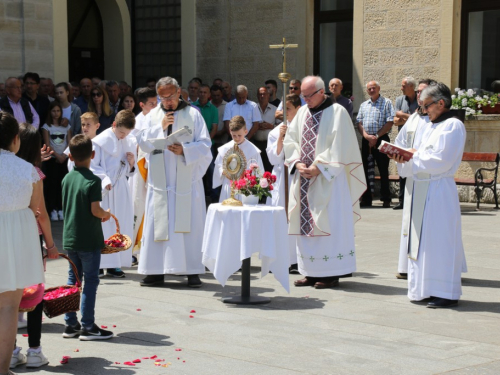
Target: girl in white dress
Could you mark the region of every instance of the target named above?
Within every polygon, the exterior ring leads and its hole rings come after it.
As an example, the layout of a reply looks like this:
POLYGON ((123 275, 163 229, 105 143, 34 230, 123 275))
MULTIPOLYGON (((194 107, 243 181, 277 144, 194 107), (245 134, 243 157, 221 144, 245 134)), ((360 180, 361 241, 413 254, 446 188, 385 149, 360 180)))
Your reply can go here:
POLYGON ((43 266, 35 216, 42 194, 42 184, 38 173, 33 165, 15 156, 20 147, 19 126, 14 117, 4 112, 0 112, 0 227, 2 242, 0 249, 0 256, 3 261, 0 264, 0 374, 8 374, 17 328, 17 319, 19 305, 24 287, 44 282, 43 266))

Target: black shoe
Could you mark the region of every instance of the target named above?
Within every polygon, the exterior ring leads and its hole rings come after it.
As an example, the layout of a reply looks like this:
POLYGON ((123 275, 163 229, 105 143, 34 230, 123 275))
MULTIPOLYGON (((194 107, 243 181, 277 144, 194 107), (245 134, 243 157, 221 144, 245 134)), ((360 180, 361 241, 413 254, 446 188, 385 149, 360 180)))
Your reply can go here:
POLYGON ((402 279, 406 280, 407 278, 407 273, 400 273, 402 272, 396 274, 396 276, 397 279, 402 279))
POLYGON ((383 208, 390 208, 391 206, 390 207, 391 202, 389 201, 384 201, 383 204, 383 208))
POLYGON ((131 265, 133 266, 137 266, 138 264, 138 260, 136 256, 132 256, 132 261, 131 265))
POLYGON ((360 207, 372 207, 372 202, 360 202, 360 207))
POLYGON ((399 202, 401 203, 398 203, 395 207, 394 205, 393 210, 399 210, 404 208, 403 203, 399 202))
POLYGON ((125 273, 119 268, 108 268, 107 271, 106 275, 112 277, 119 278, 123 278, 125 277, 125 273))
POLYGON ((142 281, 141 279, 140 285, 143 286, 149 287, 154 286, 158 286, 163 284, 164 282, 164 275, 147 275, 142 281))
POLYGON ((458 304, 458 300, 451 300, 437 297, 427 304, 427 307, 432 308, 446 308, 455 306, 458 304))
POLYGON ((294 264, 292 264, 289 268, 289 274, 300 274, 298 270, 298 264, 296 263, 294 264))
POLYGON ((202 283, 199 277, 199 275, 188 275, 188 284, 187 282, 188 287, 194 288, 198 288, 202 286, 202 283))
POLYGON ((111 338, 114 336, 113 332, 99 328, 95 323, 92 328, 92 329, 88 330, 84 328, 81 333, 79 339, 81 341, 106 340, 111 338))
POLYGON ((99 273, 98 277, 101 278, 105 277, 105 274, 103 269, 99 269, 99 273))
POLYGON ((78 336, 81 334, 82 328, 80 323, 78 323, 74 326, 67 325, 62 335, 64 339, 65 338, 73 338, 78 336))

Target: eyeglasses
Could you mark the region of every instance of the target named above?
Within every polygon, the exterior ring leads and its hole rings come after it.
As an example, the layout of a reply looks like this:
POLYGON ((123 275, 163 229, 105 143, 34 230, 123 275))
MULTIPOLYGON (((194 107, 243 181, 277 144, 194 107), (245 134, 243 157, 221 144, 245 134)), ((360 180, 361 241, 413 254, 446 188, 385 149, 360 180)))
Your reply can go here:
POLYGON ((300 87, 292 86, 289 87, 290 90, 294 90, 295 91, 300 90, 300 87))
POLYGON ((321 90, 322 89, 320 89, 316 90, 314 93, 307 95, 303 95, 304 100, 305 99, 309 99, 311 98, 321 90))
POLYGON ((94 97, 101 97, 102 95, 102 93, 98 92, 94 92, 96 93, 92 93, 91 96, 94 97))
POLYGON ((178 93, 174 94, 168 97, 163 97, 159 96, 160 101, 164 101, 166 102, 170 101, 174 101, 178 99, 178 94, 176 94, 178 93))
POLYGON ((434 101, 426 105, 424 105, 422 106, 426 109, 424 110, 428 110, 429 107, 434 104, 437 104, 438 101, 434 101))
POLYGON ((36 85, 37 83, 33 81, 28 81, 24 82, 24 85, 36 85))

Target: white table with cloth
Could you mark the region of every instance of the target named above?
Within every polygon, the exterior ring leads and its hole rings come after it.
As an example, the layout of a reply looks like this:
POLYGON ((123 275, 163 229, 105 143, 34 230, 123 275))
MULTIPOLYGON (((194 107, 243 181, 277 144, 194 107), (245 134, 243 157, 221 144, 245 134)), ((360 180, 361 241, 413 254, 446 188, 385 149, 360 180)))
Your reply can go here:
MULTIPOLYGON (((245 278, 248 283, 247 290, 249 295, 250 265, 250 259, 253 253, 258 252, 262 263, 262 277, 269 275, 269 270, 289 293, 289 276, 288 272, 290 261, 288 246, 288 229, 286 216, 284 208, 261 205, 227 206, 220 204, 211 204, 208 210, 205 225, 202 250, 203 254, 203 264, 210 270, 221 285, 225 286, 228 278, 242 267, 242 297, 251 297, 245 295, 245 278)), ((247 298, 242 302, 231 302, 230 299, 223 302, 252 304, 257 302, 252 302, 247 298)))

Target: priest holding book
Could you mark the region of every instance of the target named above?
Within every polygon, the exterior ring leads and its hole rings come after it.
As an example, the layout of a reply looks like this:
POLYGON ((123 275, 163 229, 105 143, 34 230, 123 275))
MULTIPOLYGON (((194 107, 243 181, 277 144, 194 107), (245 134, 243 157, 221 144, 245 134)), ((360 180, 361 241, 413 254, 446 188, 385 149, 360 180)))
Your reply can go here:
POLYGON ((405 197, 405 211, 407 204, 410 209, 407 213, 409 217, 408 223, 403 222, 403 231, 402 240, 407 243, 408 269, 408 296, 411 301, 427 302, 427 308, 443 308, 455 306, 462 293, 461 284, 461 273, 466 271, 466 264, 461 232, 461 213, 454 176, 460 165, 465 144, 466 136, 465 125, 454 116, 450 109, 452 101, 450 89, 442 82, 426 87, 420 94, 421 105, 427 112, 430 123, 422 126, 417 131, 415 140, 411 140, 413 157, 409 162, 405 162, 400 155, 394 158, 398 163, 398 171, 402 177, 409 177, 413 179, 412 194, 405 197))
POLYGON ((288 207, 289 217, 289 234, 297 237, 298 261, 298 268, 304 279, 295 281, 295 286, 314 286, 317 290, 338 286, 340 276, 350 274, 356 270, 354 235, 354 223, 360 219, 359 199, 366 189, 366 183, 358 144, 351 119, 345 108, 335 103, 325 95, 325 85, 323 80, 316 76, 308 76, 302 82, 301 89, 306 105, 302 106, 289 126, 284 141, 285 161, 292 180, 288 207))
POLYGON ((146 155, 146 162, 148 170, 148 183, 141 252, 138 273, 147 275, 141 282, 141 286, 153 286, 163 284, 165 274, 187 275, 189 287, 201 287, 199 275, 204 273, 201 250, 206 212, 205 194, 202 179, 212 159, 210 137, 203 118, 198 110, 188 104, 180 98, 180 87, 174 78, 166 77, 157 81, 156 89, 161 103, 148 115, 150 123, 137 137, 139 146, 146 155), (170 139, 165 139, 172 134, 183 141, 170 144, 170 139), (188 135, 180 134, 186 126, 188 135))

